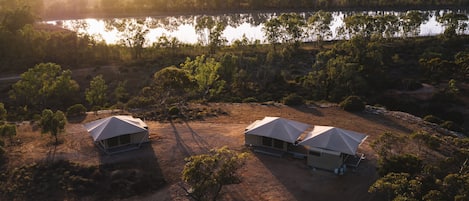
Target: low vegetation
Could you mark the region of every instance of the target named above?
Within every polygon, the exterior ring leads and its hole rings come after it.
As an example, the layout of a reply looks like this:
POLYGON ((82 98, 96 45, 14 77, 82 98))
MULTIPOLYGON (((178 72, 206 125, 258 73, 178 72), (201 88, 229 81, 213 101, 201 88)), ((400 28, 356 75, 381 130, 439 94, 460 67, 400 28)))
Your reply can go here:
MULTIPOLYGON (((0 198, 8 200, 47 200, 52 197, 65 200, 79 199, 89 196, 105 199, 123 198, 160 188, 165 182, 156 163, 121 164, 89 166, 61 160, 39 162, 13 167, 8 167, 7 146, 15 146, 14 137, 17 133, 14 122, 35 121, 44 133, 50 133, 55 139, 55 145, 61 144, 57 135, 64 131, 67 119, 84 115, 86 111, 113 108, 136 111, 136 115, 148 120, 165 121, 187 121, 228 114, 223 109, 206 107, 190 108, 187 103, 228 102, 282 102, 286 105, 297 106, 316 101, 338 102, 344 110, 352 112, 363 111, 366 104, 382 105, 391 110, 404 111, 419 116, 441 128, 459 132, 454 136, 415 131, 407 136, 386 131, 371 144, 378 156, 378 171, 381 177, 368 189, 384 200, 468 200, 469 179, 468 140, 460 135, 468 133, 468 114, 460 109, 467 107, 469 64, 469 36, 464 34, 467 29, 467 15, 450 12, 437 15, 437 20, 446 28, 440 36, 418 37, 419 26, 428 19, 428 12, 408 11, 399 16, 389 14, 377 15, 356 14, 344 16, 344 27, 339 27, 341 40, 325 41, 332 33, 330 29, 331 12, 319 11, 306 18, 295 13, 284 13, 266 20, 263 31, 267 39, 267 44, 245 38, 228 45, 221 33, 228 25, 225 21, 206 16, 199 18, 195 27, 202 39, 199 44, 183 44, 173 38, 163 37, 156 43, 144 48, 146 30, 142 21, 125 24, 111 23, 107 24, 123 30, 127 40, 115 45, 109 45, 92 37, 65 30, 49 30, 36 22, 38 14, 53 10, 49 15, 58 16, 63 11, 73 10, 76 4, 89 1, 67 1, 69 7, 54 10, 59 5, 30 1, 33 7, 19 5, 19 1, 5 1, 0 4, 0 71, 10 74, 21 74, 19 80, 2 88, 0 108, 0 198), (426 92, 429 97, 422 97, 416 92, 426 85, 434 86, 434 91, 426 92), (81 69, 86 75, 71 74, 81 69), (103 67, 111 67, 111 71, 103 71, 103 67)), ((188 158, 182 177, 187 194, 197 200, 215 200, 223 186, 240 182, 237 172, 244 164, 245 155, 223 148, 206 154, 188 158)), ((158 12, 217 10, 272 8, 318 8, 354 7, 363 5, 383 7, 400 5, 435 6, 467 6, 467 1, 388 1, 304 1, 300 3, 287 1, 231 1, 215 4, 197 1, 194 5, 176 0, 162 5, 161 1, 139 1, 145 10, 158 12)), ((134 12, 141 9, 128 1, 103 1, 99 5, 71 13, 78 15, 97 10, 116 14, 124 9, 134 12)))

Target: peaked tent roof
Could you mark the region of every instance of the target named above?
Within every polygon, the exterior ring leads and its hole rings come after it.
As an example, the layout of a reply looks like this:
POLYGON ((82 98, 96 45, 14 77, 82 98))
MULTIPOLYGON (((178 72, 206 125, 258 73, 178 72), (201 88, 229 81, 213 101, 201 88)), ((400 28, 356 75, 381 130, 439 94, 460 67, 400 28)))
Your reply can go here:
POLYGON ((334 127, 324 126, 315 126, 313 130, 309 132, 307 136, 303 141, 298 144, 305 145, 339 152, 344 153, 351 155, 355 155, 358 147, 367 137, 366 135, 352 131, 342 129, 334 127))
POLYGON ((250 125, 246 128, 245 134, 257 135, 262 136, 269 137, 281 140, 288 142, 293 143, 297 140, 299 136, 311 126, 307 124, 287 119, 279 117, 265 117, 264 119, 256 121, 250 125))
POLYGON ((103 140, 122 135, 142 132, 147 130, 147 126, 142 120, 138 118, 134 118, 131 116, 113 116, 98 120, 85 124, 84 126, 93 138, 94 141, 98 141, 103 140))

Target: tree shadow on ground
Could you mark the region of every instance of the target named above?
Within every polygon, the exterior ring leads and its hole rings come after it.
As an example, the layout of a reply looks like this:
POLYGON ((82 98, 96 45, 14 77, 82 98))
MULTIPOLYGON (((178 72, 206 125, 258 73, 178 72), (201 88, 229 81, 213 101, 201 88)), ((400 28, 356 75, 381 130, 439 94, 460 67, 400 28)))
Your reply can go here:
POLYGON ((151 143, 151 142, 142 144, 140 148, 124 152, 109 155, 103 152, 102 151, 99 157, 100 163, 99 168, 103 177, 101 184, 103 186, 102 193, 98 193, 97 197, 101 199, 120 199, 135 196, 143 196, 146 194, 157 191, 159 189, 163 188, 166 184, 159 162, 151 143))

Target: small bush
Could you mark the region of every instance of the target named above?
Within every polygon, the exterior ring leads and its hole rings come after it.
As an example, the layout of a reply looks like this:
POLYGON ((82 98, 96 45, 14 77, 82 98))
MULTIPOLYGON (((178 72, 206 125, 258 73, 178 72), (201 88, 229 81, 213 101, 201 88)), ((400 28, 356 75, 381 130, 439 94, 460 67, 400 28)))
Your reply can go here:
POLYGON ((176 106, 171 106, 168 110, 169 115, 173 116, 174 115, 179 115, 180 111, 178 107, 176 106))
POLYGON ((365 108, 365 104, 363 100, 360 97, 356 96, 349 96, 343 101, 339 104, 340 107, 347 111, 352 112, 356 112, 363 111, 365 108))
POLYGON ((439 124, 443 123, 443 120, 435 116, 431 115, 427 115, 422 119, 425 121, 437 124, 439 124))
POLYGON ((440 124, 440 126, 449 130, 454 131, 460 132, 462 130, 458 125, 451 121, 444 121, 444 122, 440 124))
POLYGON ((303 97, 296 94, 291 94, 286 97, 285 97, 283 101, 285 105, 293 106, 302 105, 306 102, 305 101, 303 97))
POLYGON ((74 105, 73 105, 68 108, 67 107, 66 115, 67 113, 67 117, 74 117, 81 116, 85 115, 87 110, 86 107, 81 104, 76 104, 74 105))
POLYGON ((244 99, 241 101, 244 103, 258 102, 258 100, 254 97, 248 97, 244 99))
POLYGON ((405 155, 401 155, 393 156, 388 159, 384 159, 379 162, 379 166, 378 171, 380 175, 385 175, 392 172, 395 172, 400 173, 398 172, 408 173, 411 175, 415 175, 421 171, 423 167, 421 159, 413 155, 407 154, 403 154, 405 155))

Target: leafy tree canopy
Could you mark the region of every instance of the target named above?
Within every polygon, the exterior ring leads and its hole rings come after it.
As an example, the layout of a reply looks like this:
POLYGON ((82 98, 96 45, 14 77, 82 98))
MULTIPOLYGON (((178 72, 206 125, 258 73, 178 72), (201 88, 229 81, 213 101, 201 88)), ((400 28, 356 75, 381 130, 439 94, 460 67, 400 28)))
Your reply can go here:
POLYGON ((62 108, 71 105, 79 89, 79 86, 77 82, 71 78, 71 70, 62 70, 61 66, 53 63, 41 63, 30 69, 21 75, 21 79, 12 86, 12 90, 10 92, 10 98, 16 102, 20 106, 26 105, 34 110, 41 110, 44 108, 62 108))
POLYGON ((241 168, 244 164, 247 156, 246 152, 241 154, 229 149, 226 146, 218 149, 212 149, 208 154, 204 154, 192 156, 186 159, 187 161, 182 173, 182 178, 190 187, 189 189, 185 189, 191 197, 197 200, 216 200, 221 190, 224 185, 235 184, 241 182, 241 177, 237 174, 237 170, 241 168))

